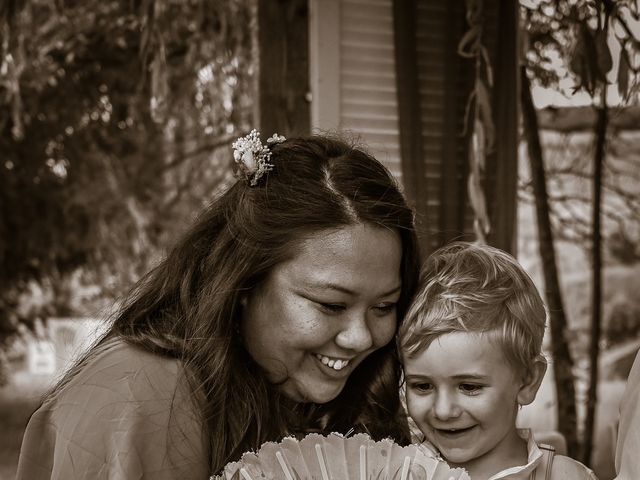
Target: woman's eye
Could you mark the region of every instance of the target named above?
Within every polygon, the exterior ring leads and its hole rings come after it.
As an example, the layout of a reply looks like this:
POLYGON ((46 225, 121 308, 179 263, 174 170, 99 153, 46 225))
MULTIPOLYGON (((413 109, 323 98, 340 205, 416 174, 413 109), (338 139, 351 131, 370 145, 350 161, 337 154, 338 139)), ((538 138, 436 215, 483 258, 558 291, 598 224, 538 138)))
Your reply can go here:
POLYGON ((341 304, 337 304, 329 303, 318 302, 322 309, 328 312, 333 313, 339 313, 345 310, 346 309, 345 305, 341 304))
POLYGON ((468 384, 464 383, 466 384, 460 384, 459 388, 465 393, 468 394, 475 394, 479 393, 482 389, 482 386, 474 384, 468 384))
POLYGON ((394 312, 396 308, 397 304, 395 303, 383 303, 385 304, 380 304, 373 307, 379 314, 384 315, 394 312))

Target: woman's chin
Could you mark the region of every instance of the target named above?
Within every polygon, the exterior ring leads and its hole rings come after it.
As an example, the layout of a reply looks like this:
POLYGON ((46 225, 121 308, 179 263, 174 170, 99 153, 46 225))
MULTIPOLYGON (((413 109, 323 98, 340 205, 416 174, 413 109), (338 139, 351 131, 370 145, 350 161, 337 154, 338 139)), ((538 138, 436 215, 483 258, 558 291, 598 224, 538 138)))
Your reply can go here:
POLYGON ((300 383, 289 381, 283 384, 281 388, 282 393, 289 398, 298 402, 323 404, 334 400, 340 393, 344 387, 345 382, 329 382, 300 383))

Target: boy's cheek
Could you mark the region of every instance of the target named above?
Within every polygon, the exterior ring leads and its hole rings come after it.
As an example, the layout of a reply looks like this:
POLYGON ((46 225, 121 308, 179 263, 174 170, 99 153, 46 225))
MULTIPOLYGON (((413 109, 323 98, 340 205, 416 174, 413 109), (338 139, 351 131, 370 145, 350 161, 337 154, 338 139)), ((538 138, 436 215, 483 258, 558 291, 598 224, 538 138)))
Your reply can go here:
POLYGON ((429 406, 425 404, 424 400, 419 397, 412 402, 411 403, 407 397, 407 411, 409 416, 415 425, 422 433, 428 439, 432 429, 429 422, 428 414, 429 406))
POLYGON ((409 415, 416 420, 420 420, 426 412, 427 407, 425 400, 420 398, 419 396, 415 395, 408 391, 406 396, 407 404, 407 410, 409 415))

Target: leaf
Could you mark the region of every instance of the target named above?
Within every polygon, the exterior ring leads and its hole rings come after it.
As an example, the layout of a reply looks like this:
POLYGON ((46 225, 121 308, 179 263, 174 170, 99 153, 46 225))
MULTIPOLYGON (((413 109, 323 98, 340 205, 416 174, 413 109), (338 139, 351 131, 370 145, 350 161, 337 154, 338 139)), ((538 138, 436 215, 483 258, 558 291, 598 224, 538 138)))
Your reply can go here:
POLYGON ((485 165, 485 158, 486 154, 484 136, 484 128, 482 122, 478 119, 476 119, 471 140, 471 147, 469 151, 469 175, 467 181, 467 185, 470 203, 474 213, 474 230, 477 238, 481 243, 486 243, 485 237, 490 231, 490 223, 487 211, 486 200, 482 187, 481 180, 481 175, 485 165))
POLYGON ((485 197, 479 176, 472 174, 470 174, 467 181, 469 200, 474 212, 474 229, 477 237, 481 242, 485 242, 485 237, 490 231, 490 224, 487 212, 485 197))
POLYGON ((568 65, 571 72, 572 72, 580 81, 584 75, 584 66, 585 46, 581 35, 576 35, 576 39, 573 47, 570 52, 570 57, 568 65))
POLYGON ((472 148, 474 149, 475 161, 480 171, 484 171, 486 164, 486 148, 485 150, 486 141, 485 130, 482 121, 476 119, 474 123, 474 132, 472 136, 472 148))
POLYGON ((583 81, 585 81, 585 88, 592 97, 594 95, 598 80, 606 82, 605 74, 600 70, 599 65, 598 51, 593 33, 587 25, 581 23, 581 30, 585 47, 585 56, 582 58, 586 65, 585 72, 585 77, 583 77, 583 81))
POLYGON ((569 67, 571 71, 577 78, 577 84, 574 89, 574 93, 584 88, 592 97, 595 92, 597 78, 606 81, 599 68, 596 45, 590 29, 587 25, 580 23, 576 28, 574 46, 570 54, 569 67))
POLYGON ((480 78, 476 80, 476 85, 475 89, 476 93, 476 107, 484 126, 484 131, 486 139, 485 144, 489 151, 493 148, 495 140, 495 129, 493 121, 489 92, 484 82, 480 78))
POLYGON ((493 72, 489 55, 487 50, 484 46, 480 45, 480 51, 485 64, 486 72, 487 83, 489 87, 493 87, 493 72))
POLYGON ((629 90, 629 62, 628 55, 623 44, 621 47, 617 76, 617 85, 619 94, 621 98, 626 99, 628 98, 629 90))
POLYGON ((601 74, 603 81, 606 81, 605 75, 611 70, 613 65, 611 53, 607 43, 607 32, 604 30, 599 30, 596 34, 594 40, 597 59, 597 64, 600 75, 601 74))
POLYGON ((24 127, 22 117, 22 101, 19 90, 13 94, 12 103, 12 127, 11 132, 14 139, 19 141, 24 138, 24 127))
POLYGON ((161 40, 150 67, 151 71, 151 87, 150 110, 151 116, 154 122, 161 123, 165 120, 167 111, 168 88, 167 68, 164 44, 161 40))
POLYGON ((3 83, 6 88, 6 97, 10 103, 12 128, 11 133, 14 139, 19 141, 23 139, 24 135, 23 114, 23 109, 20 84, 20 76, 13 58, 10 53, 3 60, 2 66, 0 68, 0 74, 7 78, 3 83))
POLYGON ((461 56, 467 58, 471 58, 475 56, 478 45, 480 41, 480 35, 481 31, 480 26, 474 25, 464 34, 458 45, 458 49, 457 53, 461 56))

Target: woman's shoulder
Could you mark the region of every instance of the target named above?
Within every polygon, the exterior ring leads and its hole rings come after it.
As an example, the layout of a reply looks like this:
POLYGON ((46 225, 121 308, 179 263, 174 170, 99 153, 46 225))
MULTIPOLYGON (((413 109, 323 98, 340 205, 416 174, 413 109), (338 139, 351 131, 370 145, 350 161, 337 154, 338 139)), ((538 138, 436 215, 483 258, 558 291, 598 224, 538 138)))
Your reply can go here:
POLYGON ((172 417, 187 416, 198 420, 199 411, 196 398, 192 392, 187 373, 180 360, 152 353, 118 339, 112 339, 97 347, 78 370, 65 382, 46 398, 40 409, 40 415, 45 414, 51 421, 68 423, 70 419, 93 419, 92 423, 108 423, 117 418, 140 422, 146 420, 159 421, 170 412, 172 417))
POLYGON ((203 478, 208 469, 207 451, 202 419, 187 382, 184 369, 178 360, 159 356, 117 340, 107 342, 96 349, 79 371, 53 393, 32 416, 26 429, 21 451, 18 473, 18 479, 64 478, 144 478, 153 471, 154 478, 203 478))
POLYGON ((593 471, 591 470, 580 462, 569 457, 561 455, 555 455, 553 459, 551 480, 598 480, 593 471))
POLYGON ((175 373, 179 370, 181 362, 174 358, 164 356, 154 353, 148 351, 139 346, 133 345, 119 338, 113 338, 108 340, 96 347, 86 366, 90 368, 85 369, 85 378, 89 375, 95 375, 118 376, 136 369, 150 372, 175 373))
POLYGON ((150 400, 175 399, 175 395, 188 394, 187 380, 181 361, 152 353, 118 339, 112 339, 97 347, 73 376, 52 395, 43 404, 65 402, 70 400, 76 403, 78 396, 82 397, 88 408, 97 411, 106 404, 125 402, 143 403, 150 400))

